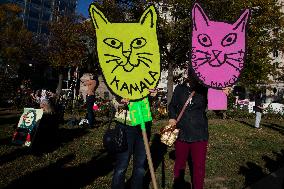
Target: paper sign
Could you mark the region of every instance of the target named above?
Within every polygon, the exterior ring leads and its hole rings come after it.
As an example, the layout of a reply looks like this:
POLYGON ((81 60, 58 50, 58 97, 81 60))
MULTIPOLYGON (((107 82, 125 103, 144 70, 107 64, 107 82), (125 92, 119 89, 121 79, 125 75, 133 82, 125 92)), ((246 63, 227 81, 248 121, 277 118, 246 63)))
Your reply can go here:
POLYGON ((113 93, 123 98, 126 98, 131 100, 137 100, 142 99, 148 95, 149 93, 148 89, 152 89, 157 86, 160 76, 160 55, 157 37, 157 27, 156 23, 157 19, 157 14, 154 6, 151 6, 146 9, 137 23, 116 23, 110 22, 102 12, 96 8, 95 4, 90 4, 89 11, 96 32, 97 44, 97 52, 101 68, 107 85, 113 93))
POLYGON ((250 14, 250 10, 248 9, 244 10, 240 17, 233 23, 229 23, 210 20, 199 4, 195 3, 195 4, 192 10, 192 44, 191 61, 192 69, 198 79, 206 86, 213 89, 219 90, 219 92, 215 92, 211 91, 208 95, 208 109, 218 109, 223 106, 227 99, 223 95, 217 96, 223 88, 233 86, 237 81, 244 67, 245 63, 247 27, 250 14))

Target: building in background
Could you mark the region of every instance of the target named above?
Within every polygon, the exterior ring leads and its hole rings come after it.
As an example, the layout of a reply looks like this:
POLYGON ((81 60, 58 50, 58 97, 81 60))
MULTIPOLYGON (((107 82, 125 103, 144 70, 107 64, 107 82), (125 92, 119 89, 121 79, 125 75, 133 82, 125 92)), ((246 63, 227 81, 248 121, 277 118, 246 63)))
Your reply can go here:
POLYGON ((47 28, 48 23, 54 19, 54 13, 57 12, 61 14, 66 16, 75 14, 75 12, 77 4, 77 0, 3 0, 5 1, 1 1, 1 3, 13 3, 19 5, 23 10, 22 17, 25 25, 28 29, 28 30, 38 34, 47 34, 48 32, 48 26, 47 28))
MULTIPOLYGON (((270 83, 265 85, 265 89, 266 101, 267 103, 274 102, 281 102, 282 99, 283 101, 284 95, 284 53, 282 52, 278 49, 274 49, 273 52, 270 57, 273 59, 272 65, 273 64, 276 68, 277 74, 270 75, 269 77, 270 83)), ((284 0, 279 0, 278 3, 282 8, 281 9, 281 10, 284 14, 284 0)), ((278 32, 281 32, 279 31, 284 29, 282 28, 275 28, 271 33, 272 36, 278 32)))

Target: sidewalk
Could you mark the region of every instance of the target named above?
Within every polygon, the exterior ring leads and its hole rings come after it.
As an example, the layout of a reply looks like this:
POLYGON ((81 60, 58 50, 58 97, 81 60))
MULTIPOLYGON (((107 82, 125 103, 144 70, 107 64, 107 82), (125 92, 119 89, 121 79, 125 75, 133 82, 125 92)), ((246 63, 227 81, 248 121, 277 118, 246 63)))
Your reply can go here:
POLYGON ((284 189, 284 167, 276 171, 277 172, 272 173, 259 181, 246 188, 247 189, 284 189))

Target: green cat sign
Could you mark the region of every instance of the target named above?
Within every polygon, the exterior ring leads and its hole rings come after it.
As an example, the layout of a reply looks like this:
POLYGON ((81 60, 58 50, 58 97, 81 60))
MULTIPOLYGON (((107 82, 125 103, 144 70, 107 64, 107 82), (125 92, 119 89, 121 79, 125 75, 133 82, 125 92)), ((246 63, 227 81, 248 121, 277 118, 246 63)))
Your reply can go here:
POLYGON ((97 52, 101 69, 102 69, 105 80, 109 88, 117 95, 123 98, 127 98, 131 100, 138 100, 146 97, 149 93, 148 89, 152 89, 157 86, 160 76, 160 55, 157 37, 157 14, 154 6, 151 6, 146 9, 140 19, 138 23, 115 23, 109 22, 102 12, 96 8, 95 4, 91 4, 89 8, 89 12, 96 31, 97 45, 97 52))

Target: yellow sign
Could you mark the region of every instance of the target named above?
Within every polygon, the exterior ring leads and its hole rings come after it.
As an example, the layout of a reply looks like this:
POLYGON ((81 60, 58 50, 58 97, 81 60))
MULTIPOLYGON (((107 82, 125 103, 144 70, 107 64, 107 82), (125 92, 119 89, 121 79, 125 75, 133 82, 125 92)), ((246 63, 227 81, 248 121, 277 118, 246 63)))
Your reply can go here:
POLYGON ((146 9, 140 19, 138 23, 113 23, 109 22, 102 12, 97 9, 94 4, 91 4, 89 8, 89 12, 96 31, 97 43, 97 50, 100 66, 102 69, 105 80, 109 88, 117 95, 123 98, 127 98, 131 100, 137 100, 146 97, 149 93, 148 89, 152 89, 157 86, 160 76, 160 55, 156 29, 157 14, 154 6, 151 6, 146 9))

